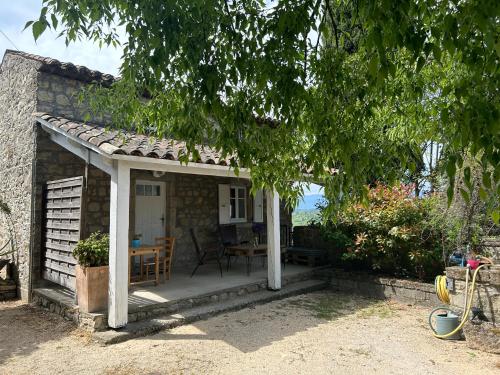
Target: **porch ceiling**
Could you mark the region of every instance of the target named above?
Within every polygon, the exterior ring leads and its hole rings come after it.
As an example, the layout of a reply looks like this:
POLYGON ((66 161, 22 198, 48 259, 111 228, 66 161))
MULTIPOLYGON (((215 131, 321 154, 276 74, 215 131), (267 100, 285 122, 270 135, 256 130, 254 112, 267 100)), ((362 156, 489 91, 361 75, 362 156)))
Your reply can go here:
MULTIPOLYGON (((63 134, 74 139, 76 138, 81 144, 91 149, 98 149, 99 153, 110 156, 115 155, 120 155, 135 156, 156 159, 163 159, 173 161, 177 161, 187 152, 186 143, 172 139, 150 137, 130 131, 120 130, 112 130, 101 125, 80 122, 56 116, 43 112, 34 113, 35 118, 40 122, 43 121, 49 124, 63 134)), ((223 157, 221 153, 211 147, 199 145, 196 148, 201 156, 198 160, 191 160, 191 162, 204 164, 224 166, 229 166, 231 162, 231 158, 223 157)))

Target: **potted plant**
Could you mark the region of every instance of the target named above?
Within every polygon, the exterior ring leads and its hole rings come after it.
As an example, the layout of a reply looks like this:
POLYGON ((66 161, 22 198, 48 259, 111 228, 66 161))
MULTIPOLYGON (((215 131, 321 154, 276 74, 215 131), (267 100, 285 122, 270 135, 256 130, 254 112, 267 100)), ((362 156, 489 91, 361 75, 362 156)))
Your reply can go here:
POLYGON ((135 234, 132 239, 132 247, 135 248, 140 247, 141 243, 141 234, 135 234))
POLYGON ((79 241, 73 251, 73 254, 78 263, 75 268, 78 304, 81 311, 86 312, 95 312, 107 309, 108 296, 109 264, 109 235, 96 232, 90 235, 87 239, 79 241))

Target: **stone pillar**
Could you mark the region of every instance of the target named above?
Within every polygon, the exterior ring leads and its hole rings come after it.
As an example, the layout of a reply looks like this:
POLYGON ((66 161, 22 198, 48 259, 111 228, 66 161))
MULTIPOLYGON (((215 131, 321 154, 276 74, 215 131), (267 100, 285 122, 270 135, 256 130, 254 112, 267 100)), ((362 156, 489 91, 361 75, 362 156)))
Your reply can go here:
MULTIPOLYGON (((485 269, 480 270, 476 280, 476 285, 472 302, 472 306, 480 308, 488 319, 490 321, 494 323, 500 323, 500 265, 496 265, 485 269)), ((448 267, 446 270, 446 275, 451 285, 449 292, 451 301, 450 307, 458 311, 462 311, 465 303, 465 286, 466 268, 462 267, 448 267)), ((469 278, 469 283, 472 283, 472 276, 474 271, 472 271, 469 278)))

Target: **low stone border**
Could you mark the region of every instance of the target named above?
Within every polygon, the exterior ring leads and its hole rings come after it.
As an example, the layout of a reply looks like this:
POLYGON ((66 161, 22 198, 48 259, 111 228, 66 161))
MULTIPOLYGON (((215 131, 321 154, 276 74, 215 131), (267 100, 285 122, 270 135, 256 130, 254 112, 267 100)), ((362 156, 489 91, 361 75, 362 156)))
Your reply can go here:
POLYGON ((263 290, 216 303, 208 304, 184 310, 180 313, 169 315, 163 315, 158 317, 130 323, 125 327, 116 330, 110 329, 103 332, 96 332, 92 334, 92 339, 98 343, 105 345, 113 344, 134 338, 152 334, 196 321, 206 319, 219 314, 235 311, 251 306, 266 303, 300 294, 307 293, 324 289, 328 286, 326 282, 322 280, 307 280, 293 283, 292 283, 277 291, 263 290))
MULTIPOLYGON (((222 303, 229 300, 250 294, 267 290, 267 280, 263 280, 239 286, 224 289, 190 298, 175 300, 163 303, 152 304, 147 306, 131 308, 128 314, 128 322, 133 323, 163 315, 170 315, 185 310, 212 303, 222 303)), ((107 313, 86 313, 80 312, 78 307, 74 302, 72 296, 65 294, 63 288, 56 286, 48 288, 38 288, 33 290, 33 303, 62 316, 66 319, 72 321, 80 327, 92 332, 97 331, 102 331, 108 329, 107 320, 107 313)), ((322 272, 326 267, 313 269, 293 275, 289 275, 282 278, 282 286, 284 287, 290 284, 313 279, 318 279, 317 274, 322 272)))
POLYGON ((395 278, 378 276, 360 272, 349 272, 338 269, 329 269, 321 272, 323 277, 330 281, 331 288, 337 291, 354 293, 375 298, 389 299, 390 298, 405 303, 415 304, 429 306, 437 306, 441 304, 436 295, 433 284, 395 278))
POLYGON ((86 313, 80 312, 78 306, 74 304, 73 300, 71 297, 63 295, 57 288, 38 288, 33 290, 32 297, 32 303, 61 316, 64 318, 73 322, 78 326, 89 331, 101 331, 107 329, 107 316, 103 313, 86 313))

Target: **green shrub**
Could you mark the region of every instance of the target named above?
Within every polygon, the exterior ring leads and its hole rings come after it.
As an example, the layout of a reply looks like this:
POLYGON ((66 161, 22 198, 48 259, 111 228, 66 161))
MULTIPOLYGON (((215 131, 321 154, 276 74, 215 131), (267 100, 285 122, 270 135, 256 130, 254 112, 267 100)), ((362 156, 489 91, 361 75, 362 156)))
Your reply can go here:
POLYGON ((431 196, 421 199, 412 197, 412 187, 403 185, 392 187, 378 185, 369 191, 367 204, 352 204, 339 214, 336 220, 322 225, 322 232, 328 241, 336 244, 333 258, 337 258, 346 269, 370 270, 402 277, 413 277, 430 280, 443 271, 447 252, 450 245, 446 235, 446 221, 441 218, 440 204, 438 196, 431 196))
POLYGON ((109 265, 109 235, 98 232, 93 232, 87 239, 79 241, 73 251, 73 255, 81 267, 96 267, 109 265))

